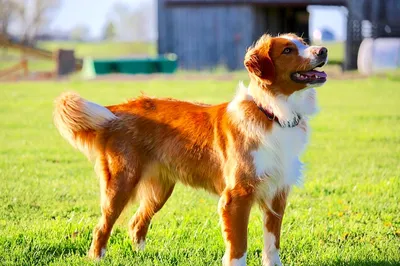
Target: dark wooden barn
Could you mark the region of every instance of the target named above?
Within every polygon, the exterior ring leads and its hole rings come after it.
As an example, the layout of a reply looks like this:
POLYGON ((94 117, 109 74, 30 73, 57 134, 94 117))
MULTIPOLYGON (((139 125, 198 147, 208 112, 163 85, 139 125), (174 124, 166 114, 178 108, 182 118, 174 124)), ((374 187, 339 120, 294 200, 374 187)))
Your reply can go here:
POLYGON ((357 65, 357 52, 362 39, 368 34, 373 37, 386 36, 395 36, 400 37, 400 0, 158 0, 158 54, 173 53, 177 54, 180 67, 184 69, 212 69, 222 64, 231 70, 243 68, 243 59, 246 49, 262 34, 266 32, 273 34, 285 32, 294 32, 308 39, 309 35, 309 15, 307 11, 307 5, 329 5, 344 6, 348 9, 346 55, 344 65, 344 69, 355 69, 357 65), (366 20, 370 22, 367 32, 363 29, 366 20))

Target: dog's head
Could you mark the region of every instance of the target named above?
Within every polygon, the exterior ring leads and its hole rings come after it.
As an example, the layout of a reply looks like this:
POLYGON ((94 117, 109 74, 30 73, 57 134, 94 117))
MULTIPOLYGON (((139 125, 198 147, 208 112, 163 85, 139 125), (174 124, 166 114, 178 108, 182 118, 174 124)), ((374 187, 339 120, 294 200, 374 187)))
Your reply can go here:
POLYGON ((275 93, 280 93, 289 95, 296 91, 311 87, 315 87, 320 86, 326 82, 327 76, 324 72, 317 71, 315 68, 324 66, 327 62, 328 58, 328 51, 325 47, 317 46, 309 46, 299 37, 294 34, 285 34, 278 37, 272 37, 269 35, 264 35, 257 41, 255 45, 249 48, 245 57, 244 63, 251 77, 266 85, 265 87, 269 88, 275 93))

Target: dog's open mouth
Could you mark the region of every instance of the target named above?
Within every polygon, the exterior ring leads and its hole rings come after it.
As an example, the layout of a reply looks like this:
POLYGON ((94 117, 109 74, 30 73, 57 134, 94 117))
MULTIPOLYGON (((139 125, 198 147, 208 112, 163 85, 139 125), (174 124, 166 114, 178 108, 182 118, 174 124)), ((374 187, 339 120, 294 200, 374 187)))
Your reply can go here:
POLYGON ((292 80, 298 83, 302 83, 313 84, 322 83, 326 82, 327 78, 327 77, 326 73, 322 71, 318 71, 314 69, 311 69, 313 70, 297 72, 292 74, 291 77, 292 80))

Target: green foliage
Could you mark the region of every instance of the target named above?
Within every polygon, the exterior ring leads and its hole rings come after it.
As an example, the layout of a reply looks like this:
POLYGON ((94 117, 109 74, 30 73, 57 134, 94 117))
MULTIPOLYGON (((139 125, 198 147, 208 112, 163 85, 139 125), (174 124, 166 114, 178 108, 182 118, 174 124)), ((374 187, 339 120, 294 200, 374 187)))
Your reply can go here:
POLYGON ((83 25, 76 25, 71 31, 70 36, 72 40, 80 42, 81 41, 83 41, 88 38, 90 31, 88 27, 89 26, 83 25))
MULTIPOLYGON (((304 187, 293 189, 283 225, 281 254, 285 265, 400 265, 400 259, 400 136, 399 81, 377 78, 362 80, 329 81, 324 87, 318 88, 321 111, 311 122, 313 130, 310 144, 303 158, 307 164, 304 187)), ((56 131, 52 123, 52 104, 54 98, 67 89, 78 91, 82 96, 102 104, 113 104, 138 95, 142 91, 151 96, 170 96, 183 99, 216 103, 231 99, 238 80, 223 81, 207 80, 200 81, 164 80, 153 79, 149 81, 121 82, 78 81, 61 83, 46 82, 1 84, 0 96, 0 265, 93 265, 86 257, 91 239, 91 232, 100 215, 99 202, 99 185, 92 166, 83 155, 73 149, 56 131)), ((138 205, 134 204, 125 211, 118 221, 110 240, 106 257, 99 265, 219 265, 224 251, 217 213, 217 198, 203 191, 198 191, 179 185, 166 205, 154 218, 148 236, 145 252, 132 251, 126 225, 138 205)), ((258 208, 253 209, 249 230, 248 265, 260 265, 262 245, 262 219, 258 208)))
POLYGON ((106 25, 104 29, 103 36, 103 40, 113 40, 116 36, 116 28, 113 22, 111 21, 109 21, 106 25))

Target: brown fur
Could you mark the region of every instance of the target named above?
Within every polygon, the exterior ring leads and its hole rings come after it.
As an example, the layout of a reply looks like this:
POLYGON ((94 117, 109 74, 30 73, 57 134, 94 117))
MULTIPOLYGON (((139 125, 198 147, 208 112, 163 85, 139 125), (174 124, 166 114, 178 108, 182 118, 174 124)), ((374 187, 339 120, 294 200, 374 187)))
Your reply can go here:
POLYGON ((265 226, 268 232, 272 233, 275 237, 276 241, 274 246, 278 249, 280 249, 280 235, 282 222, 285 209, 287 200, 287 197, 289 192, 289 188, 278 192, 275 196, 272 201, 272 208, 273 212, 265 206, 262 208, 266 217, 266 221, 265 226))
MULTIPOLYGON (((293 49, 293 54, 298 54, 298 48, 289 39, 278 37, 272 38, 268 35, 264 35, 260 39, 253 47, 249 49, 245 57, 245 65, 251 75, 253 80, 257 82, 258 86, 262 88, 269 93, 289 95, 296 91, 300 90, 304 88, 304 84, 293 82, 288 74, 298 71, 304 71, 309 69, 310 60, 302 58, 298 56, 286 56, 281 54, 285 48, 289 48, 293 49), (257 58, 256 62, 260 62, 257 64, 249 63, 255 59, 253 58, 257 58)), ((303 43, 302 39, 293 34, 286 34, 289 36, 294 37, 303 43)))
MULTIPOLYGON (((102 216, 93 233, 93 240, 89 253, 91 258, 99 258, 106 246, 113 225, 130 199, 135 198, 141 203, 129 226, 130 236, 134 244, 138 244, 145 239, 151 219, 162 207, 172 193, 175 183, 179 182, 197 188, 202 188, 220 196, 219 211, 222 223, 222 231, 227 249, 226 256, 228 261, 242 257, 247 248, 247 228, 251 206, 256 199, 255 190, 259 182, 255 177, 255 170, 250 152, 260 146, 260 140, 255 138, 250 132, 244 132, 226 110, 228 103, 212 106, 192 103, 169 99, 142 97, 120 104, 106 107, 110 112, 97 119, 95 124, 85 105, 85 100, 72 93, 67 93, 57 99, 54 120, 61 134, 75 146, 95 161, 95 168, 101 184, 101 204, 102 216)), ((286 39, 264 36, 254 47, 250 48, 246 56, 245 63, 253 83, 258 83, 257 89, 254 93, 255 101, 260 100, 265 92, 272 94, 279 92, 287 95, 304 87, 288 80, 288 71, 306 64, 297 56, 283 58, 278 55, 285 45, 293 45, 286 39)), ((266 228, 275 234, 278 249, 281 223, 288 190, 275 197, 272 203, 272 207, 279 217, 274 216, 271 210, 265 209, 268 217, 266 228)), ((247 118, 258 123, 268 132, 274 122, 269 120, 260 112, 254 101, 245 101, 240 106, 245 113, 247 118)))

